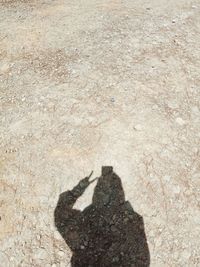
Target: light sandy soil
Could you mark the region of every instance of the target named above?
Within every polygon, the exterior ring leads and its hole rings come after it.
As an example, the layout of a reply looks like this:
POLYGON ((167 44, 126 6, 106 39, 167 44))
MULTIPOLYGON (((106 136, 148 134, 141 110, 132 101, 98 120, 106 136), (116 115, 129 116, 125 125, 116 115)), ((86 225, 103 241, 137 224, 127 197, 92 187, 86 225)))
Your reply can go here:
MULTIPOLYGON (((151 266, 164 267, 183 267, 200 266, 200 204, 200 44, 200 2, 189 0, 154 0, 150 1, 138 0, 99 0, 31 1, 3 0, 0 5, 0 135, 1 141, 0 156, 0 258, 1 266, 8 267, 24 266, 59 267, 70 266, 70 251, 55 229, 53 222, 53 212, 60 192, 71 188, 92 170, 99 176, 102 165, 113 165, 115 170, 122 180, 126 196, 137 212, 143 216, 151 255, 151 266)), ((76 205, 82 209, 90 203, 93 190, 92 186, 76 205)))

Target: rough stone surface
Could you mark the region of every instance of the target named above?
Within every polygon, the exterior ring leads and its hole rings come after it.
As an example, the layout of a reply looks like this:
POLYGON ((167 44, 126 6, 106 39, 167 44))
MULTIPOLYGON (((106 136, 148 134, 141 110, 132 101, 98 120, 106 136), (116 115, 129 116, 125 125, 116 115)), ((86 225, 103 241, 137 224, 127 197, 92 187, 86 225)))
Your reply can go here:
MULTIPOLYGON (((5 267, 54 266, 70 266, 70 250, 56 232, 53 222, 53 214, 60 192, 73 187, 82 178, 94 170, 94 175, 100 175, 101 165, 112 165, 122 180, 126 196, 136 211, 143 216, 151 255, 151 266, 200 266, 199 251, 200 215, 199 211, 200 189, 200 74, 199 30, 200 26, 200 2, 193 0, 154 0, 118 1, 61 0, 55 1, 5 0, 0 2, 0 145, 0 251, 0 264, 5 267)), ((92 186, 77 203, 77 207, 82 209, 90 203, 93 190, 92 186)))

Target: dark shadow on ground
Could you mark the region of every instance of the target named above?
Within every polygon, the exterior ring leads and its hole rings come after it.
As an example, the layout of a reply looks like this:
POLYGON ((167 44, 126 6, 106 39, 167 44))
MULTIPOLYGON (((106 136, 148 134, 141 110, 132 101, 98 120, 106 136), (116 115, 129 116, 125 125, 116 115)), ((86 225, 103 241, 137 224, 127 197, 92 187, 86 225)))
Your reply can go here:
POLYGON ((82 211, 73 209, 73 206, 78 198, 82 195, 90 183, 89 176, 80 181, 78 185, 74 187, 72 191, 67 191, 61 194, 55 210, 55 225, 69 247, 72 251, 73 255, 71 261, 72 267, 146 267, 150 265, 150 256, 145 233, 143 219, 140 215, 135 212, 129 202, 125 200, 124 193, 120 178, 114 173, 112 167, 102 167, 102 174, 97 183, 94 192, 92 204, 82 211))

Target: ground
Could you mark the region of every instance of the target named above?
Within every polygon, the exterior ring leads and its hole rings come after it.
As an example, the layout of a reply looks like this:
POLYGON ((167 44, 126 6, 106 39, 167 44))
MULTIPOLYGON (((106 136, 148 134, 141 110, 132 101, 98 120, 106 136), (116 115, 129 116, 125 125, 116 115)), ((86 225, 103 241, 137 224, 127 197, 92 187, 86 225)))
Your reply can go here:
MULTIPOLYGON (((200 2, 191 0, 137 0, 133 1, 129 0, 74 0, 41 1, 0 0, 0 136, 1 140, 0 155, 0 261, 3 267, 30 266, 61 267, 70 266, 71 252, 54 227, 53 214, 60 192, 70 189, 94 169, 94 177, 100 175, 102 165, 112 165, 115 171, 121 178, 126 196, 136 212, 143 216, 151 257, 151 266, 159 267, 200 266, 199 249, 200 215, 199 211, 200 189, 200 42, 200 2)), ((92 186, 76 205, 80 210, 90 204, 93 190, 92 186)))

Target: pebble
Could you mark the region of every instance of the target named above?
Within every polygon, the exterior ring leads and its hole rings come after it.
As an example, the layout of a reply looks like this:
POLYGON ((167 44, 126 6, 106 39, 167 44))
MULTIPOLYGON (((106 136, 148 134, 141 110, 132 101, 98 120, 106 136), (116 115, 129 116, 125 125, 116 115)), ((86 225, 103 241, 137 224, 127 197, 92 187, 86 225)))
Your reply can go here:
POLYGON ((180 192, 181 191, 179 186, 174 186, 173 189, 173 191, 175 194, 179 194, 180 192))
POLYGON ((198 113, 199 115, 199 108, 197 106, 193 106, 191 109, 192 112, 197 115, 198 113))
POLYGON ((157 239, 156 243, 156 247, 161 247, 163 241, 162 240, 162 236, 159 236, 157 239))
POLYGON ((190 258, 191 254, 191 252, 187 249, 186 249, 182 251, 181 256, 183 259, 188 260, 190 258))
POLYGON ((108 195, 104 195, 102 198, 104 205, 108 204, 110 199, 109 200, 109 196, 108 195))
POLYGON ((61 238, 61 236, 58 231, 54 231, 53 236, 54 234, 54 238, 60 240, 61 238))
POLYGON ((44 259, 48 258, 48 255, 45 249, 41 248, 39 248, 35 254, 35 258, 40 259, 44 259))
POLYGON ((137 131, 142 131, 143 128, 142 125, 138 124, 134 126, 134 129, 137 131))
POLYGON ((172 109, 177 109, 179 107, 178 103, 177 103, 174 101, 169 101, 167 104, 168 107, 172 109))
POLYGON ((199 148, 198 147, 194 147, 193 149, 192 147, 192 152, 197 153, 199 152, 199 148))
POLYGON ((155 180, 156 179, 154 174, 150 173, 149 176, 149 177, 151 180, 155 180))
POLYGON ((59 256, 62 257, 63 257, 65 253, 64 252, 60 250, 58 253, 59 256))
POLYGON ((200 224, 200 216, 198 214, 193 217, 195 224, 196 222, 199 226, 200 224))
POLYGON ((117 230, 117 229, 113 224, 111 227, 111 231, 114 232, 118 231, 117 230))
POLYGON ((171 180, 171 176, 167 175, 166 175, 163 177, 165 181, 169 182, 171 180))
POLYGON ((99 97, 97 97, 96 100, 97 103, 100 103, 101 102, 101 98, 99 97))
POLYGON ((4 265, 5 266, 10 266, 10 263, 7 255, 4 253, 0 251, 0 260, 4 265))
POLYGON ((55 109, 55 104, 53 102, 49 102, 47 105, 48 109, 53 110, 55 109))
POLYGON ((152 107, 153 111, 154 110, 158 109, 158 105, 154 104, 152 107))
POLYGON ((8 63, 4 63, 4 65, 3 63, 1 67, 0 65, 0 72, 4 73, 8 72, 10 67, 8 63))
POLYGON ((117 256, 113 258, 113 262, 118 262, 119 261, 119 257, 117 256))
POLYGON ((181 117, 177 117, 179 118, 176 118, 176 123, 180 125, 181 126, 185 125, 186 123, 181 117))

